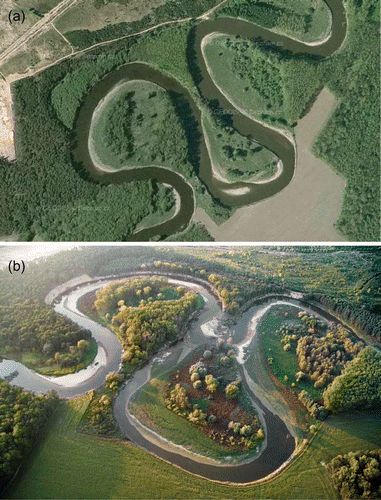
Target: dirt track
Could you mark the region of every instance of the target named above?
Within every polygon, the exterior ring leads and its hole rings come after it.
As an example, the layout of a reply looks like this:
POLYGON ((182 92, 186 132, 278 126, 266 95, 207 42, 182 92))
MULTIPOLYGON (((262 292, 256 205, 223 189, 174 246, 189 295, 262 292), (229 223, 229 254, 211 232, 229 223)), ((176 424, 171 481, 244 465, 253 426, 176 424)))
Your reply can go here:
POLYGON ((194 221, 200 221, 205 225, 216 241, 343 241, 343 237, 335 230, 334 225, 340 213, 345 185, 345 180, 334 172, 329 166, 312 154, 311 149, 317 135, 323 127, 336 104, 334 96, 327 89, 323 89, 307 116, 300 120, 296 128, 297 162, 294 178, 286 188, 274 196, 256 204, 238 209, 230 219, 218 227, 201 208, 197 208, 195 212, 194 221))
POLYGON ((0 80, 0 157, 6 157, 10 161, 15 158, 14 133, 14 119, 12 109, 12 99, 10 87, 4 80, 0 80))

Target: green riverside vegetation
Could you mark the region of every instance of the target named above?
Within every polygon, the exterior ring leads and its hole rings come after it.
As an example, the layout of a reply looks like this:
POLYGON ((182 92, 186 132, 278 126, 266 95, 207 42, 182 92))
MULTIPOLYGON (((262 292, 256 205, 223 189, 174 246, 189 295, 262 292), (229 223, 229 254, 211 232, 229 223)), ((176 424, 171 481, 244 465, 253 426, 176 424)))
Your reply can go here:
POLYGON ((3 488, 7 483, 13 477, 26 455, 30 453, 44 429, 44 427, 55 406, 58 402, 58 399, 52 392, 45 396, 42 395, 36 396, 17 387, 12 387, 7 383, 0 379, 0 413, 1 417, 0 422, 0 495, 3 488))
POLYGON ((325 406, 329 409, 335 412, 340 411, 348 411, 367 408, 378 408, 381 404, 381 353, 368 346, 361 351, 359 355, 346 365, 341 375, 335 379, 331 385, 325 390, 323 395, 325 406))
POLYGON ((265 180, 272 176, 277 170, 278 157, 266 148, 262 147, 259 143, 247 137, 243 137, 232 127, 223 123, 217 116, 213 118, 213 114, 203 113, 203 125, 210 147, 210 151, 212 162, 217 169, 217 171, 230 181, 245 180, 265 180))
POLYGON ((165 241, 172 241, 170 242, 181 241, 185 242, 188 241, 214 241, 214 239, 205 227, 205 226, 200 223, 196 223, 194 224, 190 224, 184 232, 169 236, 165 241))
MULTIPOLYGON (((331 325, 327 328, 311 314, 298 314, 294 306, 271 309, 259 328, 267 321, 266 332, 260 331, 261 339, 271 339, 273 343, 251 354, 256 356, 248 367, 253 374, 279 366, 283 373, 278 377, 287 388, 277 384, 272 397, 276 399, 282 394, 290 396, 295 387, 301 389, 302 403, 315 414, 310 417, 295 401, 287 410, 301 412, 309 418, 310 429, 299 428, 298 438, 308 437, 308 446, 279 476, 259 485, 233 488, 213 483, 186 473, 122 440, 112 418, 112 399, 123 382, 123 374, 109 374, 102 391, 92 392, 78 399, 59 403, 57 411, 43 433, 46 438, 34 447, 31 458, 23 463, 18 475, 4 494, 7 498, 81 497, 176 498, 229 498, 234 493, 234 498, 335 498, 336 479, 348 479, 347 474, 331 478, 332 468, 326 465, 335 457, 362 450, 361 454, 338 459, 342 467, 358 469, 358 496, 369 490, 367 480, 372 485, 373 457, 366 452, 381 447, 379 429, 380 415, 379 386, 381 361, 379 352, 362 344, 355 336, 331 325), (324 422, 315 421, 316 401, 332 401, 331 410, 340 412, 328 416, 324 422), (114 440, 100 439, 88 432, 106 434, 114 440), (266 367, 260 357, 273 358, 273 363, 266 367), (156 477, 165 477, 165 481, 158 481, 156 477), (320 377, 327 379, 321 385, 320 377), (297 372, 303 370, 303 378, 297 372)), ((27 265, 28 272, 19 281, 6 270, 0 272, 1 305, 8 306, 30 299, 41 301, 52 287, 83 273, 96 276, 140 270, 163 272, 206 279, 216 287, 226 306, 237 304, 225 314, 228 324, 232 323, 231 313, 243 311, 250 299, 297 284, 309 303, 311 289, 332 299, 338 296, 342 310, 365 311, 374 324, 379 323, 380 263, 378 247, 360 248, 267 247, 249 248, 208 247, 150 248, 145 247, 111 248, 85 247, 49 257, 27 265)), ((155 381, 140 391, 153 408, 159 400, 179 435, 186 423, 200 436, 200 432, 189 423, 211 412, 213 401, 208 399, 209 393, 218 399, 218 385, 229 399, 241 391, 233 373, 221 380, 224 374, 213 371, 233 368, 231 353, 223 349, 215 353, 211 347, 203 350, 203 364, 183 371, 185 360, 167 378, 161 377, 162 363, 154 368, 155 381), (182 384, 192 405, 186 420, 176 415, 172 403, 181 403, 183 391, 173 391, 178 383, 182 384), (171 385, 169 392, 161 392, 168 380, 171 385), (166 399, 170 399, 171 409, 165 407, 166 399)), ((145 320, 154 316, 154 302, 181 303, 186 294, 184 289, 168 284, 164 279, 150 277, 118 280, 98 297, 101 321, 119 317, 131 325, 113 325, 131 348, 130 340, 138 341, 139 311, 145 320)), ((0 409, 6 428, 4 432, 18 438, 18 431, 9 419, 16 409, 7 391, 0 409)), ((140 351, 150 352, 155 340, 148 326, 141 329, 147 342, 139 344, 140 351)), ((44 318, 40 309, 43 304, 35 303, 35 316, 26 318, 33 325, 33 317, 44 318)), ((160 336, 171 326, 169 321, 154 326, 160 336)), ((133 370, 141 362, 137 359, 135 364, 125 361, 133 370)), ((32 401, 28 395, 21 395, 22 402, 32 401)), ((239 431, 247 432, 246 423, 239 431)), ((347 315, 355 321, 358 315, 347 315)), ((0 442, 10 440, 3 435, 0 442)), ((180 312, 177 306, 170 311, 180 312)))
POLYGON ((271 370, 280 382, 288 386, 291 391, 295 393, 314 418, 323 419, 327 417, 329 411, 335 412, 369 408, 379 408, 381 402, 379 385, 381 365, 381 354, 370 346, 364 348, 364 342, 348 332, 343 326, 330 323, 328 327, 314 316, 301 311, 295 319, 295 308, 276 306, 266 314, 259 327, 264 354, 271 370))
MULTIPOLYGON (((250 55, 250 61, 255 61, 259 56, 272 62, 263 64, 258 76, 244 75, 247 41, 241 40, 234 42, 241 51, 235 50, 235 61, 239 55, 240 63, 234 62, 237 68, 244 68, 229 76, 224 66, 223 87, 236 103, 252 110, 253 114, 280 127, 283 119, 292 125, 307 112, 317 93, 323 86, 327 86, 341 102, 314 144, 314 152, 320 156, 347 180, 342 211, 336 227, 349 239, 356 241, 378 241, 380 234, 380 213, 379 136, 380 118, 379 107, 372 104, 379 101, 379 20, 374 16, 379 9, 379 0, 368 0, 360 3, 353 0, 346 2, 348 33, 342 48, 327 60, 319 60, 309 57, 296 57, 253 44, 252 50, 257 56, 250 55), (262 96, 255 92, 253 84, 264 72, 268 73, 267 80, 260 88, 262 96), (271 102, 269 111, 262 111, 266 95, 278 88, 271 102), (283 101, 283 113, 276 107, 283 101)), ((217 52, 210 61, 218 82, 218 57, 217 52)), ((228 52, 223 52, 232 56, 233 38, 228 52)), ((252 3, 253 9, 259 9, 258 4, 252 3)), ((233 69, 233 57, 230 63, 233 69)))
MULTIPOLYGON (((85 367, 95 358, 97 351, 97 345, 89 331, 81 329, 69 320, 56 313, 48 306, 39 304, 37 300, 16 301, 13 296, 9 304, 0 306, 0 355, 20 362, 38 372, 47 375, 62 375, 75 372, 85 367)), ((1 299, 4 303, 4 295, 1 299)))
POLYGON ((289 0, 285 2, 282 0, 267 0, 263 1, 253 0, 232 0, 216 11, 218 16, 228 16, 237 17, 248 20, 266 28, 292 36, 302 41, 311 42, 321 39, 328 33, 331 26, 329 8, 323 0, 316 1, 312 0, 301 2, 298 0, 289 0))
POLYGON ((285 121, 283 106, 283 86, 280 61, 276 55, 264 53, 254 42, 235 36, 219 34, 211 36, 204 47, 205 60, 209 66, 216 84, 227 94, 233 103, 246 110, 250 115, 265 119, 269 117, 274 121, 285 121))
POLYGON ((193 353, 174 367, 157 367, 153 378, 134 395, 130 407, 131 411, 143 424, 177 445, 183 446, 190 451, 219 461, 227 459, 239 462, 257 454, 265 435, 257 415, 239 379, 234 359, 234 351, 223 342, 215 346, 208 345, 203 352, 193 353))
MULTIPOLYGON (((190 73, 189 34, 194 21, 160 27, 137 37, 123 39, 66 60, 33 77, 16 82, 13 86, 14 108, 16 116, 16 159, 12 164, 0 158, 0 180, 7 195, 0 200, 1 211, 5 214, 0 225, 1 234, 9 235, 17 230, 20 240, 36 238, 50 240, 127 240, 144 218, 156 213, 165 216, 173 206, 173 197, 168 189, 152 181, 139 181, 106 187, 91 181, 80 165, 75 165, 71 156, 73 127, 80 104, 91 88, 111 71, 129 62, 143 61, 176 78, 188 89, 205 112, 207 104, 202 104, 190 73)), ((336 225, 347 239, 359 241, 377 241, 380 235, 379 108, 373 104, 379 101, 379 0, 347 0, 346 5, 348 32, 344 44, 334 55, 325 59, 299 55, 293 56, 273 47, 221 35, 205 46, 207 51, 213 51, 211 65, 215 74, 220 67, 222 87, 235 101, 260 119, 275 126, 292 128, 309 109, 320 89, 326 85, 335 95, 339 104, 315 143, 313 150, 347 180, 341 215, 336 225)), ((176 120, 171 120, 165 137, 179 137, 177 149, 170 144, 159 156, 164 155, 173 168, 180 169, 194 188, 198 205, 205 209, 215 222, 220 223, 228 218, 233 210, 215 202, 198 176, 199 168, 198 146, 201 133, 190 118, 189 106, 172 95, 171 99, 183 129, 181 135, 176 120)), ((262 10, 264 23, 285 30, 291 27, 297 32, 316 36, 325 31, 323 10, 327 8, 323 2, 301 4, 295 0, 285 6, 280 0, 253 2, 235 0, 223 6, 219 14, 248 17, 257 15, 262 10)), ((217 3, 211 0, 196 2, 178 2, 170 1, 155 9, 155 22, 172 16, 181 18, 198 15, 217 3)), ((96 31, 75 31, 68 35, 77 47, 126 34, 127 23, 122 23, 96 31)), ((241 146, 229 143, 225 152, 233 163, 242 160, 241 146)), ((252 175, 242 164, 237 168, 228 166, 231 175, 252 175)), ((222 137, 211 137, 215 147, 222 137)))
POLYGON ((365 498, 379 498, 381 495, 380 477, 381 457, 381 450, 375 450, 367 451, 359 450, 359 451, 337 456, 328 465, 335 488, 339 493, 341 498, 345 500, 365 498))
MULTIPOLYGON (((123 64, 135 61, 146 61, 175 76, 182 82, 188 81, 191 86, 191 77, 187 69, 186 54, 188 26, 162 28, 139 38, 123 40, 105 48, 100 47, 83 58, 67 60, 43 72, 38 78, 24 79, 15 85, 15 110, 21 117, 17 125, 17 165, 22 165, 23 177, 19 176, 20 168, 10 168, 6 160, 0 158, 0 177, 5 187, 9 182, 10 196, 1 200, 1 208, 10 216, 2 221, 0 231, 4 234, 11 233, 16 222, 21 239, 31 239, 37 236, 49 240, 100 240, 121 241, 128 240, 140 222, 152 214, 168 214, 174 203, 172 191, 155 181, 135 181, 107 186, 92 182, 82 166, 76 164, 69 153, 73 146, 71 140, 75 118, 82 101, 92 87, 108 73, 123 64), (40 104, 45 110, 37 118, 34 111, 40 104), (43 190, 40 179, 45 179, 47 183, 43 190), (39 95, 44 95, 43 102, 39 101, 39 95), (43 147, 36 146, 41 140, 43 147), (34 175, 36 168, 40 175, 34 175), (32 128, 36 133, 30 134, 32 128)), ((166 140, 161 145, 162 153, 166 158, 166 162, 182 173, 193 186, 197 201, 216 222, 222 222, 230 215, 231 209, 214 200, 197 174, 199 170, 199 131, 191 115, 189 105, 172 92, 169 96, 172 106, 176 109, 177 119, 168 121, 165 128, 166 140), (180 118, 183 131, 177 126, 180 118)))
MULTIPOLYGON (((290 388, 294 388, 299 391, 305 390, 315 398, 321 398, 322 391, 318 388, 315 388, 313 383, 307 376, 297 377, 300 370, 296 353, 296 347, 298 342, 298 338, 303 338, 307 335, 308 327, 298 316, 298 309, 292 306, 282 305, 276 305, 269 310, 260 322, 258 329, 260 340, 264 355, 271 370, 278 379, 285 385, 290 388)), ((320 328, 324 328, 323 323, 320 328)))

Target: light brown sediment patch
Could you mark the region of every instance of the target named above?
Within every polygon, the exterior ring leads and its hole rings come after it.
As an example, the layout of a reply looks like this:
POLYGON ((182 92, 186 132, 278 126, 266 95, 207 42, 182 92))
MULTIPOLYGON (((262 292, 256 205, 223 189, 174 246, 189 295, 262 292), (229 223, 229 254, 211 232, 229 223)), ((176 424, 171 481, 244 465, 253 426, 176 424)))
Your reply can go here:
POLYGON ((0 156, 9 158, 7 160, 15 160, 14 130, 14 120, 12 108, 12 98, 10 86, 6 81, 0 79, 0 156))
POLYGON ((228 221, 218 226, 210 219, 202 209, 196 208, 194 221, 203 223, 216 241, 342 241, 343 237, 336 231, 334 224, 340 213, 345 185, 345 179, 338 175, 325 163, 320 159, 314 156, 311 149, 317 135, 324 125, 337 104, 335 97, 327 88, 322 90, 308 114, 300 120, 295 130, 296 152, 296 167, 294 177, 288 186, 272 197, 250 206, 239 208, 228 221))

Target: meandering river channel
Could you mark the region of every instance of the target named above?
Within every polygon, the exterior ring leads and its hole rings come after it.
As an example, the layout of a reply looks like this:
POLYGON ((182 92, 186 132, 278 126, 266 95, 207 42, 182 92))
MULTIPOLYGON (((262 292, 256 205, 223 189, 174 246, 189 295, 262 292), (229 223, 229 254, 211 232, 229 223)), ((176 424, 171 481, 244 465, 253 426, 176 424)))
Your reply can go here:
MULTIPOLYGON (((198 315, 190 321, 184 338, 173 347, 164 346, 151 362, 135 372, 134 376, 121 389, 114 402, 114 414, 123 434, 139 446, 156 455, 188 471, 210 479, 226 482, 247 483, 267 476, 283 466, 289 460, 295 449, 295 438, 291 425, 282 418, 267 399, 262 397, 252 389, 261 381, 253 381, 245 366, 246 356, 254 349, 258 323, 263 316, 274 304, 289 304, 319 316, 324 321, 338 321, 324 310, 310 306, 290 295, 268 296, 259 299, 243 314, 234 326, 227 328, 223 321, 224 315, 219 300, 208 287, 187 278, 175 279, 167 276, 170 283, 185 285, 189 289, 204 296, 205 305, 198 315), (131 397, 150 377, 152 365, 159 361, 160 365, 171 367, 199 346, 209 341, 211 337, 225 338, 232 336, 242 381, 265 426, 266 439, 258 456, 247 463, 235 464, 227 462, 215 464, 168 443, 158 435, 152 440, 152 434, 143 430, 129 413, 128 404, 131 397)), ((78 308, 78 302, 81 297, 102 287, 109 282, 126 276, 114 276, 97 279, 90 283, 85 283, 64 293, 54 305, 55 310, 84 328, 90 330, 98 345, 98 354, 91 366, 74 374, 61 377, 48 377, 42 376, 16 362, 4 360, 0 363, 0 377, 4 377, 17 370, 18 374, 12 379, 11 384, 39 393, 55 390, 61 398, 74 398, 92 389, 100 387, 109 373, 118 371, 121 365, 122 347, 116 336, 107 328, 103 327, 83 314, 78 308)), ((129 273, 127 277, 140 277, 143 273, 129 273)))
POLYGON ((292 179, 296 165, 296 152, 294 142, 281 132, 259 122, 235 107, 215 84, 207 66, 202 49, 202 41, 209 35, 216 33, 241 36, 253 40, 262 40, 294 54, 305 54, 322 58, 330 56, 339 49, 346 35, 346 19, 344 6, 342 0, 325 0, 332 14, 332 26, 330 35, 322 43, 310 44, 300 42, 284 35, 278 34, 247 21, 234 18, 200 19, 193 32, 194 59, 189 66, 201 98, 206 101, 217 100, 221 109, 232 111, 233 126, 242 136, 250 136, 257 142, 273 151, 281 160, 283 168, 279 176, 267 182, 225 182, 214 175, 202 128, 201 112, 191 94, 180 82, 145 63, 137 62, 127 64, 112 72, 92 88, 81 106, 75 126, 75 147, 73 153, 75 161, 81 163, 93 180, 105 184, 118 184, 135 180, 155 179, 159 182, 168 184, 179 194, 180 206, 175 216, 165 222, 135 233, 132 239, 142 241, 155 237, 163 237, 185 229, 192 217, 195 207, 195 202, 193 189, 184 177, 167 168, 155 166, 126 168, 113 173, 102 171, 93 163, 89 150, 89 140, 91 125, 94 113, 100 102, 121 82, 136 80, 144 80, 152 82, 171 92, 175 92, 188 102, 196 120, 200 136, 200 168, 199 175, 212 196, 228 206, 238 207, 254 203, 273 195, 283 189, 292 179))

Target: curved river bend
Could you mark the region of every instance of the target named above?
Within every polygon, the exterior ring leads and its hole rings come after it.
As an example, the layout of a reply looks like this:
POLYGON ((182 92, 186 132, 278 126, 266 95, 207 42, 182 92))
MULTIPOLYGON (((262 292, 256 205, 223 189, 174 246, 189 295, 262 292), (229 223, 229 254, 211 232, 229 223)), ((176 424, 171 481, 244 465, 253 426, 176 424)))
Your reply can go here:
MULTIPOLYGON (((184 455, 168 449, 164 440, 156 440, 155 444, 142 434, 129 413, 128 404, 130 397, 149 379, 152 362, 137 371, 134 375, 123 387, 114 401, 114 415, 123 433, 136 444, 150 452, 188 471, 206 478, 225 482, 246 483, 265 477, 284 465, 290 458, 295 449, 295 441, 292 430, 268 404, 256 396, 250 388, 253 384, 245 368, 245 355, 249 351, 256 334, 257 323, 272 305, 280 303, 294 305, 310 313, 317 313, 325 321, 337 320, 319 308, 311 308, 305 304, 288 296, 262 298, 262 303, 253 306, 244 313, 236 325, 228 329, 220 322, 223 315, 218 301, 207 289, 184 278, 184 280, 171 279, 167 281, 183 285, 204 297, 205 306, 196 319, 191 321, 184 339, 171 348, 164 347, 159 354, 161 364, 165 363, 169 367, 194 350, 198 345, 206 343, 212 337, 226 337, 231 335, 238 352, 239 372, 243 382, 265 426, 266 440, 258 457, 246 463, 236 465, 227 463, 215 465, 200 462, 195 455, 184 455)), ((90 331, 98 343, 98 354, 92 366, 75 374, 62 377, 44 377, 28 369, 19 363, 5 360, 0 364, 0 376, 4 376, 17 369, 19 373, 10 383, 40 393, 55 390, 61 398, 72 398, 101 386, 110 372, 118 371, 121 365, 122 347, 116 336, 108 329, 101 326, 78 311, 77 302, 84 295, 102 287, 107 283, 121 277, 100 278, 96 283, 82 285, 62 296, 55 310, 90 331)), ((130 273, 131 278, 142 273, 130 273)))
POLYGON ((111 173, 99 170, 93 163, 89 150, 89 136, 93 114, 98 105, 114 87, 124 81, 143 80, 153 82, 168 91, 176 93, 188 102, 196 120, 200 137, 200 170, 199 174, 212 196, 227 206, 238 207, 254 203, 273 195, 283 189, 291 180, 294 174, 296 153, 293 142, 283 134, 242 113, 220 91, 215 85, 206 65, 202 50, 202 42, 205 37, 215 32, 230 35, 237 35, 254 40, 260 40, 295 54, 303 54, 323 58, 328 57, 340 48, 346 34, 346 17, 342 0, 325 0, 332 14, 332 28, 330 36, 324 42, 311 45, 297 41, 284 35, 280 35, 247 21, 234 18, 205 19, 198 22, 193 31, 193 42, 194 60, 189 68, 194 77, 201 99, 206 101, 217 100, 221 109, 232 110, 233 127, 243 136, 250 136, 259 143, 274 152, 282 160, 283 168, 281 174, 276 178, 265 183, 241 182, 228 183, 218 179, 214 176, 210 158, 202 132, 201 112, 191 94, 180 82, 145 63, 137 62, 127 64, 112 72, 92 88, 81 106, 75 126, 75 144, 73 155, 76 162, 82 164, 93 180, 105 184, 118 184, 135 180, 155 179, 159 182, 169 184, 179 194, 180 206, 176 215, 164 223, 140 231, 134 234, 132 240, 141 241, 158 236, 162 237, 185 229, 192 217, 195 207, 195 201, 192 187, 182 176, 167 168, 155 166, 128 168, 111 173))

